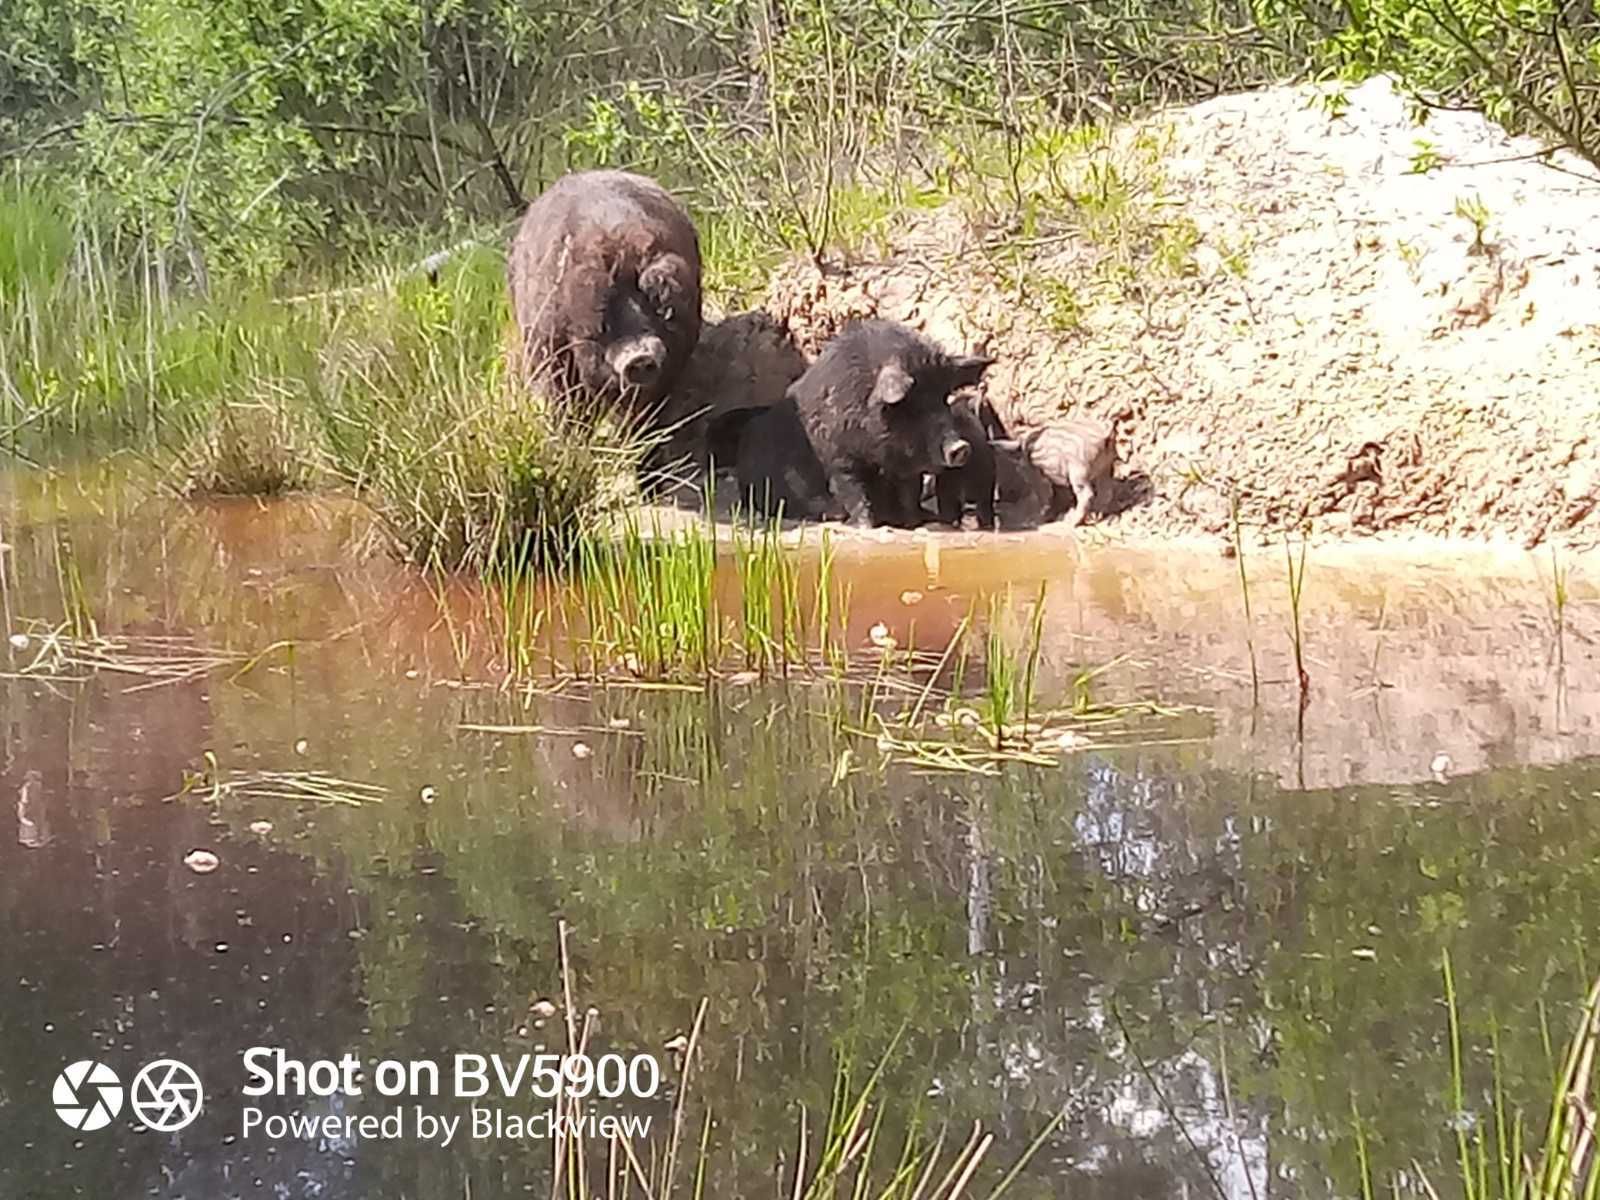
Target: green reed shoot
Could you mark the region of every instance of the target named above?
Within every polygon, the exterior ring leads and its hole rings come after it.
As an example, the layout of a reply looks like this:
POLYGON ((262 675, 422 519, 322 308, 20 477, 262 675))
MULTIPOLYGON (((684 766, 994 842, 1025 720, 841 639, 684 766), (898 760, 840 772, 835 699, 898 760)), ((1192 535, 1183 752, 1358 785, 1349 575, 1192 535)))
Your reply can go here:
POLYGON ((1309 539, 1307 532, 1301 531, 1298 562, 1291 552, 1288 538, 1285 534, 1284 545, 1291 609, 1291 631, 1293 652, 1301 705, 1303 710, 1309 697, 1309 677, 1305 668, 1301 605, 1306 567, 1306 558, 1309 539))
POLYGON ((507 675, 524 678, 533 674, 537 664, 537 647, 540 634, 546 623, 547 613, 541 605, 538 584, 524 575, 505 572, 490 584, 490 602, 494 607, 493 615, 500 635, 500 648, 507 675))
POLYGON ((1253 637, 1253 620, 1249 581, 1247 573, 1240 521, 1237 492, 1230 494, 1230 515, 1233 544, 1239 574, 1245 622, 1245 634, 1249 662, 1253 705, 1259 705, 1260 683, 1256 650, 1253 637))
POLYGON ((1000 627, 1001 605, 997 599, 991 603, 986 632, 985 683, 982 698, 996 747, 1003 748, 1007 730, 1018 707, 1020 696, 1019 686, 1021 674, 1018 661, 1006 643, 1000 627))
POLYGON ((714 596, 715 544, 699 527, 667 534, 655 527, 648 536, 631 514, 616 535, 578 538, 576 586, 585 599, 592 668, 599 673, 620 663, 633 674, 649 678, 704 677, 721 654, 720 622, 714 596))
MULTIPOLYGON (((835 642, 832 629, 834 614, 834 574, 837 551, 830 532, 825 529, 821 532, 817 569, 815 620, 821 656, 836 676, 842 676, 848 668, 848 648, 842 635, 835 642)), ((847 612, 840 614, 841 630, 847 617, 847 612)))
POLYGON ((1570 597, 1569 577, 1570 567, 1560 560, 1556 546, 1552 542, 1550 549, 1552 576, 1551 585, 1552 613, 1555 633, 1554 652, 1559 667, 1565 668, 1565 649, 1564 644, 1565 616, 1570 597))
POLYGON ((66 626, 75 640, 84 641, 96 638, 98 634, 92 607, 88 599, 80 568, 72 549, 70 537, 58 529, 53 544, 58 593, 66 626))
POLYGON ((1033 712, 1038 666, 1043 642, 1043 624, 1047 583, 1041 579, 1030 617, 1026 645, 1026 657, 1022 680, 1022 696, 1023 724, 1025 728, 1029 723, 1033 712))
POLYGON ((1458 996, 1452 962, 1447 950, 1442 961, 1449 1034, 1451 1100, 1454 1114, 1457 1163, 1464 1198, 1471 1200, 1594 1200, 1600 1195, 1600 1164, 1595 1160, 1594 1111, 1597 1098, 1594 1073, 1595 1058, 1600 1047, 1600 978, 1591 986, 1581 1010, 1579 1024, 1568 1043, 1553 1089, 1545 1133, 1536 1158, 1525 1150, 1525 1124, 1521 1111, 1510 1111, 1505 1092, 1498 1031, 1491 1033, 1493 1128, 1487 1134, 1480 1122, 1469 1134, 1466 1099, 1466 1076, 1458 996))
POLYGON ((780 669, 786 671, 789 662, 799 656, 797 593, 794 563, 779 541, 777 520, 762 520, 752 514, 736 529, 733 550, 741 592, 741 637, 746 667, 759 670, 780 669))

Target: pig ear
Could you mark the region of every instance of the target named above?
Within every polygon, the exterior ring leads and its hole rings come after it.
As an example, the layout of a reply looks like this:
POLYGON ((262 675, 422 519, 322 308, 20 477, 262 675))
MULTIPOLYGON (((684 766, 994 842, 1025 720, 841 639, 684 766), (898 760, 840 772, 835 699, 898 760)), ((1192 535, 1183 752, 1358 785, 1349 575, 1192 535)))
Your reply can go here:
POLYGON ((996 362, 992 358, 980 356, 964 356, 951 359, 952 390, 973 386, 980 382, 986 370, 996 362))
POLYGON ((870 397, 874 403, 881 406, 892 406, 904 400, 913 386, 913 379, 898 360, 891 360, 880 368, 870 397))
POLYGON ((679 291, 679 280, 688 276, 689 268, 685 260, 677 254, 667 253, 656 258, 639 274, 639 289, 652 297, 666 298, 679 291))

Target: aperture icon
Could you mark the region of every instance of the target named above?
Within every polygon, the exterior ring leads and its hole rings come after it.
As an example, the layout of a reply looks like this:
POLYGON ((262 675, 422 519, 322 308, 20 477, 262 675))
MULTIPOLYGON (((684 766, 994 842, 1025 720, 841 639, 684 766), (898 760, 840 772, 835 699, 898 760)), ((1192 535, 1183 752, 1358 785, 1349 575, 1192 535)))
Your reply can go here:
POLYGON ((132 1087, 132 1107, 137 1117, 150 1129, 157 1132, 171 1132, 184 1128, 196 1118, 201 1110, 203 1098, 201 1083, 195 1072, 184 1063, 171 1059, 159 1059, 145 1066, 135 1078, 132 1087))
POLYGON ((99 1130, 109 1124, 119 1113, 123 1102, 124 1090, 116 1073, 108 1065, 90 1060, 81 1060, 68 1065, 57 1077, 52 1090, 52 1099, 58 1115, 71 1128, 83 1131, 99 1130))

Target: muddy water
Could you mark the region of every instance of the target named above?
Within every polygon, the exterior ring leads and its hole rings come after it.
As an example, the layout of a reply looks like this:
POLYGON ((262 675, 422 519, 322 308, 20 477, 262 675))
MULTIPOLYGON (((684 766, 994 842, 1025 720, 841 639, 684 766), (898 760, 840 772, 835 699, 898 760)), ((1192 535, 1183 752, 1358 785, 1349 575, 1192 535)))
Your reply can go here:
MULTIPOLYGON (((549 1145, 504 1139, 423 1142, 242 1137, 242 1050, 277 1045, 300 1057, 435 1058, 560 1044, 535 1002, 560 995, 556 922, 568 921, 577 1006, 597 1009, 596 1048, 659 1056, 709 997, 695 1104, 711 1102, 711 1194, 772 1196, 791 1175, 799 1112, 824 1113, 841 1055, 871 1063, 902 1033, 881 1088, 887 1143, 912 1121, 994 1131, 988 1183, 1062 1112, 1013 1194, 1124 1197, 1357 1194, 1357 1113, 1376 1174, 1422 1166, 1443 1195, 1455 1191, 1453 1121, 1486 1119, 1490 1029, 1497 1031, 1506 1094, 1539 1115, 1550 1070, 1540 1020, 1562 1031, 1593 967, 1600 905, 1598 571, 1574 560, 1558 612, 1548 559, 1483 553, 1311 552, 1299 616, 1310 703, 1298 706, 1282 552, 1246 552, 1251 622, 1245 623, 1238 563, 1196 551, 1098 546, 1052 535, 841 540, 852 644, 882 622, 902 644, 940 646, 964 615, 1010 589, 1018 637, 1040 592, 1046 687, 1115 659, 1089 686, 1097 699, 1150 697, 1202 706, 1136 743, 979 779, 888 764, 803 685, 543 697, 499 686, 505 646, 481 589, 431 585, 363 550, 364 518, 339 502, 179 506, 95 481, 9 480, 5 508, 7 627, 78 611, 108 635, 237 652, 232 664, 174 680, 101 670, 15 677, 38 647, 14 648, 0 695, 0 1095, 10 1152, 0 1158, 0 1196, 501 1196, 547 1189, 549 1145), (64 1063, 97 1057, 125 1073, 162 1056, 189 1062, 207 1084, 207 1110, 185 1131, 69 1130, 48 1102, 64 1063), (209 752, 227 772, 320 770, 385 789, 360 808, 182 787, 209 752), (1440 960, 1454 961, 1469 1065, 1466 1119, 1454 1114, 1440 960), (183 863, 199 847, 220 860, 206 875, 183 863)), ((384 1110, 388 1102, 306 1098, 280 1107, 314 1114, 384 1110)), ((667 1123, 671 1089, 632 1109, 667 1123)))

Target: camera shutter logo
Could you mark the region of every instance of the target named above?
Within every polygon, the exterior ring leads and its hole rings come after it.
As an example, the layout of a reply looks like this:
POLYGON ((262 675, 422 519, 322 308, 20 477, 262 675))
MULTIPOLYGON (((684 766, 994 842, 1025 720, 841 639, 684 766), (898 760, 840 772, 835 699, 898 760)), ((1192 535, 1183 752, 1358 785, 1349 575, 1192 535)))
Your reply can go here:
POLYGON ((157 1132, 171 1132, 184 1128, 198 1116, 203 1102, 203 1093, 199 1078, 193 1070, 184 1063, 171 1059, 161 1059, 148 1064, 134 1079, 131 1090, 131 1102, 135 1115, 151 1130, 157 1132))
POLYGON ((92 1131, 105 1127, 117 1116, 123 1103, 124 1091, 118 1076, 108 1065, 90 1060, 81 1060, 68 1065, 56 1078, 52 1091, 52 1099, 57 1112, 64 1123, 77 1130, 92 1131))

